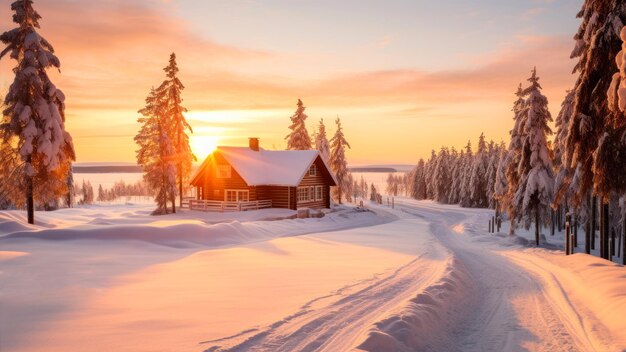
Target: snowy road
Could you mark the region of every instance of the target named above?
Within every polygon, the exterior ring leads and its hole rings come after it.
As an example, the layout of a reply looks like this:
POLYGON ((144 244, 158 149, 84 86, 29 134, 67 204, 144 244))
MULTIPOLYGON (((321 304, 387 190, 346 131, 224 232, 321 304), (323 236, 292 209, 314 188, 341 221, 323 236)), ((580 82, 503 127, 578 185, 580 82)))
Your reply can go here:
MULTIPOLYGON (((626 319, 626 293, 623 285, 612 289, 612 301, 617 302, 611 318, 599 319, 598 309, 594 309, 579 297, 580 292, 594 298, 589 301, 596 301, 600 298, 594 294, 594 290, 602 291, 602 287, 594 287, 573 271, 557 272, 555 263, 545 259, 549 255, 563 259, 562 252, 520 248, 510 237, 485 234, 484 227, 491 215, 489 211, 464 209, 431 203, 409 202, 397 206, 400 211, 429 220, 431 231, 443 247, 450 251, 473 285, 467 287, 466 304, 453 312, 458 318, 450 320, 445 337, 421 348, 428 350, 467 351, 514 351, 521 350, 544 351, 622 351, 626 345, 622 328, 626 319)), ((579 255, 581 263, 589 259, 594 262, 590 266, 603 265, 623 273, 613 277, 613 281, 623 279, 624 268, 607 263, 599 264, 597 258, 579 255)))
POLYGON ((532 248, 522 238, 486 233, 485 228, 492 211, 466 209, 423 201, 402 200, 395 208, 373 207, 378 215, 346 209, 321 219, 269 221, 248 221, 213 224, 209 221, 182 218, 145 225, 142 213, 120 216, 129 210, 117 207, 67 211, 67 218, 32 232, 5 214, 0 240, 0 350, 23 351, 55 350, 78 351, 88 344, 96 351, 345 351, 624 351, 626 347, 626 276, 625 267, 582 254, 564 257, 562 251, 532 248), (98 225, 90 221, 91 214, 87 212, 98 212, 98 225))
POLYGON ((505 236, 488 236, 480 226, 486 224, 490 211, 463 209, 426 202, 410 202, 397 206, 395 213, 403 218, 393 223, 377 226, 376 231, 386 232, 388 228, 401 228, 417 238, 437 238, 426 248, 422 248, 416 258, 387 276, 375 278, 359 284, 359 289, 352 294, 339 290, 324 299, 325 304, 307 304, 299 311, 260 330, 217 341, 206 351, 333 351, 357 348, 373 351, 595 351, 622 351, 625 345, 624 332, 607 326, 620 327, 620 320, 626 319, 624 292, 614 292, 618 302, 612 316, 618 319, 602 319, 576 295, 580 291, 594 292, 594 287, 586 285, 582 277, 572 278, 567 282, 551 269, 545 255, 562 256, 560 252, 524 248, 505 236), (417 230, 412 222, 427 222, 429 231, 417 230), (427 252, 436 260, 424 260, 427 252))

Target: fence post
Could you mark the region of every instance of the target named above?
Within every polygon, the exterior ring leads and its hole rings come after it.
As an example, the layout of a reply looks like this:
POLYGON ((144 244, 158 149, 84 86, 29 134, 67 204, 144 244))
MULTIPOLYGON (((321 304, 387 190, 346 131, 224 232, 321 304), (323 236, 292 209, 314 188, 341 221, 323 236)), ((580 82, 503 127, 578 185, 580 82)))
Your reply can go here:
POLYGON ((571 216, 569 212, 566 215, 565 232, 566 230, 565 238, 566 236, 566 255, 568 255, 572 254, 571 251, 571 239, 570 232, 571 230, 570 226, 571 216))
POLYGON ((392 198, 392 209, 395 209, 395 198, 392 198))

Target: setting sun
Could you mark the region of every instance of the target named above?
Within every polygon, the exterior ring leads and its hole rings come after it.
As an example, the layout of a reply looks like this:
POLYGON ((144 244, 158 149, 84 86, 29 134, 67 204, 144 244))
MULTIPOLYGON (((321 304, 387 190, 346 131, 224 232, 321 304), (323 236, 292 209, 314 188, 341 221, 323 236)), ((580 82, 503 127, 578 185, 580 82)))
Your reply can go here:
POLYGON ((218 137, 214 136, 203 136, 199 135, 197 136, 193 136, 190 138, 192 151, 200 163, 204 159, 216 149, 218 145, 219 141, 218 137))

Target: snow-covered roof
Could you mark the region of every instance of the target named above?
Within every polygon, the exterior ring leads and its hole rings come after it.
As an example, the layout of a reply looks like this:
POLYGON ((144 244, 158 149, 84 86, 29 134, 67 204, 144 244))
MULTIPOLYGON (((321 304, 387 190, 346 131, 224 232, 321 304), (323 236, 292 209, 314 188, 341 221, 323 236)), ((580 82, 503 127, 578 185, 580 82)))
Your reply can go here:
MULTIPOLYGON (((272 185, 273 186, 288 186, 293 187, 298 186, 313 163, 320 154, 317 150, 295 150, 277 151, 260 149, 259 151, 255 151, 247 147, 229 147, 221 146, 216 149, 215 153, 220 153, 245 181, 250 186, 272 185)), ((324 160, 320 158, 323 162, 334 183, 337 184, 335 177, 324 160)), ((202 172, 202 166, 198 171, 198 173, 202 172)), ((195 179, 197 175, 192 178, 195 179)))

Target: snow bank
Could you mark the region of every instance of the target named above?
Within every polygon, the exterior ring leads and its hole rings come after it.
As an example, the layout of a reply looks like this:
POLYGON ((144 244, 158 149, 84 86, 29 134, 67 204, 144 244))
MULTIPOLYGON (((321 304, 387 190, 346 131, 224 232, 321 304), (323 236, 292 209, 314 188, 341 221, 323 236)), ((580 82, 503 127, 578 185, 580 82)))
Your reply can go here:
POLYGON ((374 352, 409 351, 424 351, 435 350, 451 344, 454 323, 459 321, 463 314, 464 309, 475 296, 476 289, 469 274, 459 261, 454 257, 449 257, 445 273, 439 281, 429 286, 410 300, 408 304, 395 313, 385 319, 375 323, 368 336, 357 348, 362 350, 374 352))
POLYGON ((98 212, 89 211, 89 216, 82 217, 82 209, 69 210, 56 219, 57 223, 49 222, 45 224, 48 228, 26 226, 19 221, 11 218, 10 214, 0 214, 0 241, 5 242, 13 240, 31 239, 57 241, 70 240, 116 240, 139 241, 176 248, 197 247, 224 247, 266 240, 273 238, 357 227, 376 225, 388 221, 371 213, 347 207, 321 218, 301 219, 285 219, 278 221, 241 222, 237 220, 213 223, 207 220, 194 219, 194 217, 219 216, 258 218, 264 215, 271 219, 282 219, 276 216, 287 215, 279 209, 272 209, 238 213, 228 215, 187 212, 171 216, 155 217, 135 212, 118 214, 107 213, 100 208, 98 212))
POLYGON ((565 312, 580 320, 587 325, 592 325, 596 336, 588 335, 590 339, 596 338, 591 342, 600 350, 619 350, 626 349, 626 287, 626 272, 623 265, 615 264, 594 256, 580 253, 568 256, 559 251, 548 251, 544 249, 528 249, 523 251, 505 251, 501 253, 520 266, 538 276, 552 296, 565 293, 569 300, 555 303, 561 306, 561 311, 565 312))

